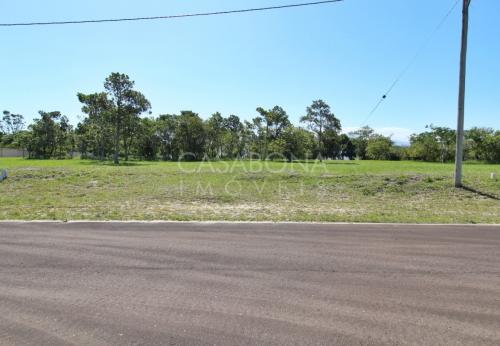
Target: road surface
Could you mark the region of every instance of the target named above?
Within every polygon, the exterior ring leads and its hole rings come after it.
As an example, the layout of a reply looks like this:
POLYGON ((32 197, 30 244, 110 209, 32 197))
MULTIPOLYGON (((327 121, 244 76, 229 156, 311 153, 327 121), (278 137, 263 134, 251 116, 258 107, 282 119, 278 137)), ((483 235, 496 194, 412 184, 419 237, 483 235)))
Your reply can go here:
POLYGON ((366 345, 391 344, 436 345, 441 344, 500 345, 500 226, 306 225, 300 224, 225 224, 51 223, 0 223, 0 345, 167 345, 171 344, 202 345, 366 345))

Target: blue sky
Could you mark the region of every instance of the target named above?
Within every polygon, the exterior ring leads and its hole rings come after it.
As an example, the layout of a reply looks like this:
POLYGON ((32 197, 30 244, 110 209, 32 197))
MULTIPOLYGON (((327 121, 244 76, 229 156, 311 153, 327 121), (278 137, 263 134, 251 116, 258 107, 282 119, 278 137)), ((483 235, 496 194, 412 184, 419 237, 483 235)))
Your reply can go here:
MULTIPOLYGON (((306 8, 225 16, 134 23, 65 26, 0 28, 1 65, 0 108, 23 114, 28 120, 36 117, 38 110, 60 110, 76 123, 82 114, 75 93, 101 91, 104 79, 112 71, 127 73, 152 103, 154 115, 192 109, 205 118, 216 111, 249 119, 256 115, 255 108, 282 105, 296 124, 311 100, 321 98, 327 101, 346 129, 359 127, 375 104, 433 30, 456 0, 346 0, 341 3, 306 8)), ((460 37, 460 4, 445 24, 433 37, 429 44, 386 101, 369 121, 369 125, 402 142, 410 132, 421 131, 428 124, 455 127, 460 37)), ((162 15, 276 5, 297 2, 301 0, 144 0, 140 1, 96 0, 18 0, 0 2, 0 23, 35 21, 162 15)), ((466 119, 466 127, 481 126, 500 128, 500 28, 497 17, 500 12, 500 2, 496 0, 472 0, 471 10, 466 119)))

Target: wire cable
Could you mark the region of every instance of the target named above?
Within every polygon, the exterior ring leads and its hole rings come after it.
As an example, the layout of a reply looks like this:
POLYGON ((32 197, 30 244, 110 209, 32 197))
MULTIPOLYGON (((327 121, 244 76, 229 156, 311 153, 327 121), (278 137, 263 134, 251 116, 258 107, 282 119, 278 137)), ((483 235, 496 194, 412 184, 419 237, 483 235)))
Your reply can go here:
POLYGON ((451 15, 459 3, 460 0, 456 0, 454 4, 431 33, 417 51, 416 53, 409 62, 403 69, 380 99, 375 105, 361 125, 362 128, 372 117, 396 86, 412 67, 431 41, 436 34, 441 28, 445 23, 451 15))
POLYGON ((274 6, 255 8, 211 12, 184 14, 160 16, 124 18, 108 19, 84 20, 58 21, 13 23, 0 23, 0 27, 38 26, 59 25, 84 24, 108 23, 140 21, 163 20, 167 20, 194 17, 202 17, 233 14, 284 9, 290 8, 294 8, 327 4, 341 2, 344 0, 326 0, 324 1, 318 1, 302 3, 274 6))

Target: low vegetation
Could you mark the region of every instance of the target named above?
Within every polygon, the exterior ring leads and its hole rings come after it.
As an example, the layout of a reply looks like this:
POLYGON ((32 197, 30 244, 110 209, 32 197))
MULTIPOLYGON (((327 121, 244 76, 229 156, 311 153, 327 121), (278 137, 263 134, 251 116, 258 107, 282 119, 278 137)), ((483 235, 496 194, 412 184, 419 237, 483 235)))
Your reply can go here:
POLYGON ((500 223, 500 182, 491 178, 491 172, 500 175, 500 165, 468 164, 464 167, 467 189, 454 189, 452 183, 453 165, 437 163, 372 161, 277 162, 265 161, 173 162, 154 162, 134 161, 117 166, 107 162, 83 160, 42 160, 0 159, 0 166, 9 169, 9 178, 0 184, 0 219, 76 220, 221 220, 373 222, 442 223, 500 223))
MULTIPOLYGON (((286 111, 278 105, 270 109, 258 107, 254 118, 250 121, 243 121, 236 115, 224 116, 218 112, 204 118, 192 111, 183 111, 178 114, 162 114, 155 117, 148 113, 151 107, 150 103, 143 94, 134 89, 134 83, 126 74, 113 73, 105 80, 104 90, 91 94, 76 94, 82 105, 83 120, 74 127, 64 115, 57 111, 48 112, 40 111, 37 119, 24 130, 24 116, 5 111, 0 126, 0 146, 26 149, 29 159, 71 158, 78 152, 83 159, 112 160, 115 164, 133 159, 156 161, 200 161, 206 159, 221 160, 258 158, 272 160, 317 159, 404 160, 435 162, 449 162, 454 159, 456 132, 450 128, 430 126, 427 131, 411 136, 411 144, 408 148, 396 146, 390 137, 378 134, 367 126, 349 134, 343 133, 341 121, 336 117, 328 104, 322 100, 313 101, 301 117, 299 126, 292 124, 286 111)), ((471 128, 466 133, 465 159, 500 164, 500 131, 489 128, 471 128)))

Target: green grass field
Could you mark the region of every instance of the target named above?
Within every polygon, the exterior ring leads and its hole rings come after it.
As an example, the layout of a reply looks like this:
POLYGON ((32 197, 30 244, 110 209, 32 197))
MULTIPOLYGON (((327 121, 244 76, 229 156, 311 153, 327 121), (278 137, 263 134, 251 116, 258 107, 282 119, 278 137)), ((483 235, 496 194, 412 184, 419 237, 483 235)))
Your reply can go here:
POLYGON ((35 161, 19 159, 0 159, 0 168, 8 168, 10 178, 0 184, 0 219, 7 220, 216 220, 373 222, 435 223, 500 223, 500 181, 490 179, 491 172, 500 176, 500 165, 467 164, 464 169, 465 184, 478 192, 452 188, 453 165, 412 162, 372 162, 368 161, 311 163, 293 163, 248 161, 242 162, 166 163, 134 162, 128 165, 116 166, 90 161, 71 160, 63 161, 35 161))

